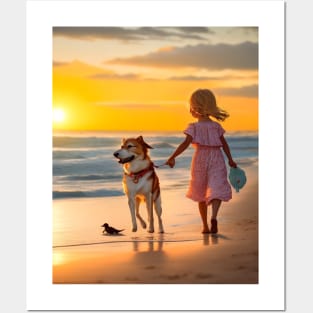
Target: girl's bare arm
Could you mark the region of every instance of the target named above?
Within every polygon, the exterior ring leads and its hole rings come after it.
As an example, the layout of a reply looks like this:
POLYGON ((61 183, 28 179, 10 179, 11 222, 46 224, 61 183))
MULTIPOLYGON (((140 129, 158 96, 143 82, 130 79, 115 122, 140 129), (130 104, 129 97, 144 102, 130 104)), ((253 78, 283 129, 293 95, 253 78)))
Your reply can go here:
POLYGON ((168 165, 171 167, 174 167, 175 165, 175 158, 186 150, 189 146, 192 141, 192 137, 191 136, 187 134, 185 140, 181 143, 170 157, 166 163, 168 165))
POLYGON ((229 162, 229 164, 231 167, 235 167, 236 169, 237 165, 234 161, 233 161, 229 146, 226 140, 223 135, 220 137, 222 144, 222 146, 223 150, 227 157, 229 162))

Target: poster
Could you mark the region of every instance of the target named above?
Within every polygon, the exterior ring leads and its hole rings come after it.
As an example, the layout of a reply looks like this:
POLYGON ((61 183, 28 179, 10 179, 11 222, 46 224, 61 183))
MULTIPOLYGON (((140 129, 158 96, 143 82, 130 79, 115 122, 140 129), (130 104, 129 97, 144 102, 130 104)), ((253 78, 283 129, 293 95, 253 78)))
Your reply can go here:
MULTIPOLYGON (((69 310, 225 310, 284 309, 284 165, 282 161, 284 147, 284 2, 273 2, 155 1, 38 2, 29 0, 27 11, 27 166, 28 172, 27 235, 27 275, 28 309, 69 310), (197 204, 185 198, 189 177, 189 165, 194 150, 189 149, 173 170, 163 165, 184 136, 183 131, 190 122, 189 99, 192 92, 203 86, 213 89, 219 105, 232 115, 224 124, 233 153, 248 175, 247 184, 238 194, 233 190, 233 199, 220 207, 219 234, 202 235, 197 204), (155 232, 148 232, 139 225, 137 232, 132 232, 131 218, 126 197, 122 188, 123 169, 113 155, 125 137, 136 138, 141 135, 152 147, 150 156, 160 168, 156 169, 160 182, 165 232, 160 234, 155 216, 155 232), (105 221, 124 229, 119 236, 108 236, 100 227, 105 221), (268 222, 268 199, 271 199, 272 217, 268 222), (233 213, 239 205, 240 218, 233 213), (197 302, 194 295, 201 295, 197 302)), ((144 204, 140 211, 146 215, 144 204)))

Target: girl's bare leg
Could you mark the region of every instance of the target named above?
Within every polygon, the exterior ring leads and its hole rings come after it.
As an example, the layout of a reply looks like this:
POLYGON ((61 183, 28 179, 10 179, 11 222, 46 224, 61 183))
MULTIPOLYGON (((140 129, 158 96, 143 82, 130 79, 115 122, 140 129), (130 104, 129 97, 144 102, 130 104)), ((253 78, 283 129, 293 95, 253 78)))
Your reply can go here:
POLYGON ((211 219, 216 219, 217 217, 218 212, 221 205, 221 200, 217 199, 213 199, 211 202, 212 208, 212 214, 211 219))
POLYGON ((210 232, 209 227, 207 221, 207 206, 206 202, 199 202, 198 204, 199 210, 203 225, 203 229, 202 233, 208 233, 210 232))
POLYGON ((211 227, 211 231, 212 233, 216 233, 218 232, 217 221, 217 216, 219 209, 221 205, 221 200, 217 199, 213 199, 211 202, 212 206, 211 227))

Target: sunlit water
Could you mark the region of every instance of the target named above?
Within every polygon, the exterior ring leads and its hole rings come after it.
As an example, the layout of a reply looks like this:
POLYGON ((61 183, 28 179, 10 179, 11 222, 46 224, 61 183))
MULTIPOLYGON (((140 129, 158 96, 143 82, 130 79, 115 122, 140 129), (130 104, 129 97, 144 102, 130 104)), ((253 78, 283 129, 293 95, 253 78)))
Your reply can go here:
MULTIPOLYGON (((190 172, 190 163, 193 152, 192 146, 178 158, 174 170, 166 166, 156 169, 160 180, 163 209, 163 216, 165 227, 165 234, 158 234, 157 222, 155 226, 156 233, 150 234, 139 227, 138 233, 131 233, 130 216, 127 201, 122 188, 122 167, 113 156, 113 152, 120 148, 121 138, 138 135, 125 133, 68 133, 54 136, 53 147, 53 245, 56 249, 74 246, 94 245, 117 242, 121 244, 129 242, 151 242, 149 243, 201 240, 203 239, 199 234, 199 216, 197 211, 193 210, 193 205, 185 207, 177 207, 177 199, 183 198, 188 184, 190 172), (104 229, 100 227, 104 222, 108 222, 117 228, 126 228, 119 236, 109 236, 101 231, 104 229)), ((256 178, 248 175, 257 176, 258 158, 258 136, 254 133, 233 133, 226 137, 230 146, 233 157, 239 166, 246 170, 248 184, 256 178)), ((181 134, 150 134, 141 133, 147 143, 155 149, 150 150, 150 157, 157 166, 164 163, 175 148, 185 137, 181 134)), ((142 215, 146 217, 146 208, 141 208, 142 215)), ((235 193, 233 201, 238 201, 235 193)))

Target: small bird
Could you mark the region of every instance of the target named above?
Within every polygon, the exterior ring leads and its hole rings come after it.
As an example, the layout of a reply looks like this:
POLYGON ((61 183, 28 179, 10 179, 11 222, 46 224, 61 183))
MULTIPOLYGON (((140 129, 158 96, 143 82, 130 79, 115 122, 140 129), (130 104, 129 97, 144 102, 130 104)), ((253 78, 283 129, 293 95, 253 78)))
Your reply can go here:
POLYGON ((116 229, 113 227, 109 226, 109 224, 108 223, 104 223, 101 227, 104 227, 103 233, 105 232, 109 234, 118 234, 124 230, 125 229, 120 230, 116 229))

